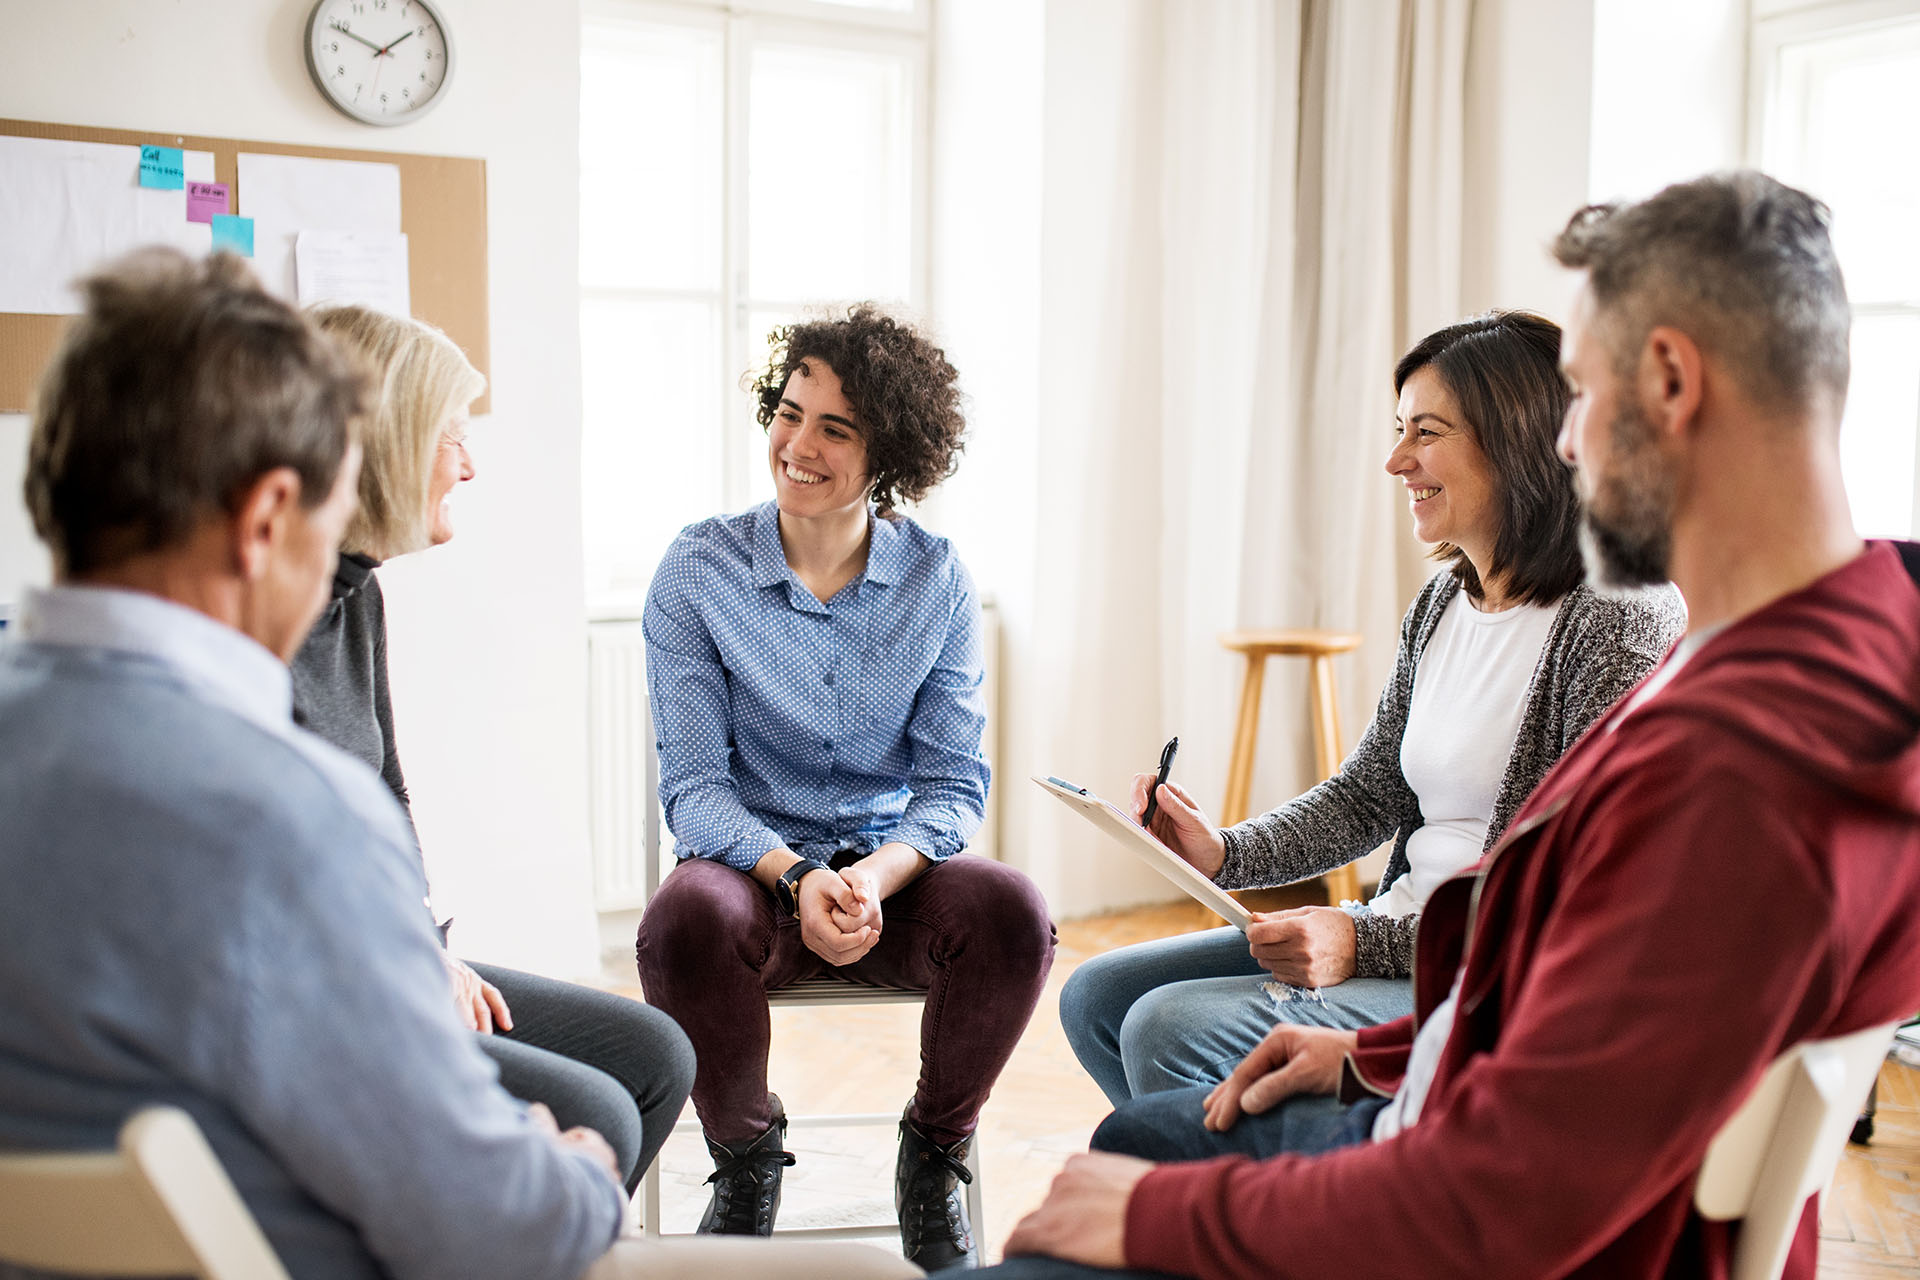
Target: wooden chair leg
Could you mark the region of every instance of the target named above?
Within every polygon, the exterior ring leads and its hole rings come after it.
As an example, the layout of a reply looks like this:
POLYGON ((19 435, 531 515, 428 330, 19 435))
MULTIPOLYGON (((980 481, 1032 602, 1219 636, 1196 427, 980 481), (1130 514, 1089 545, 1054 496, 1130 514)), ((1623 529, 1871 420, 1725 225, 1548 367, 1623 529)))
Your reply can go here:
POLYGON ((1247 657, 1235 730, 1229 762, 1226 791, 1218 821, 1221 827, 1236 825, 1247 817, 1263 690, 1265 654, 1248 653, 1247 657))
MULTIPOLYGON (((1323 779, 1332 776, 1339 767, 1341 749, 1337 697, 1331 656, 1317 655, 1311 658, 1312 707, 1317 777, 1323 779)), ((1331 902, 1336 903, 1360 897, 1359 876, 1352 863, 1329 872, 1323 877, 1331 902)))

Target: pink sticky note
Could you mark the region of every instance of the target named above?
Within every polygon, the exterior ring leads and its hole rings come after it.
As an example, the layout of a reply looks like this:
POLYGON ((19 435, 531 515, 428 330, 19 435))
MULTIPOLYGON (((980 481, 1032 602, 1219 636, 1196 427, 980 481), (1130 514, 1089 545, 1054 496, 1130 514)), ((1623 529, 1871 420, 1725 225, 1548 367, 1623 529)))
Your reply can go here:
POLYGON ((226 184, 189 182, 187 186, 187 220, 191 222, 210 223, 214 215, 228 213, 228 188, 226 184))

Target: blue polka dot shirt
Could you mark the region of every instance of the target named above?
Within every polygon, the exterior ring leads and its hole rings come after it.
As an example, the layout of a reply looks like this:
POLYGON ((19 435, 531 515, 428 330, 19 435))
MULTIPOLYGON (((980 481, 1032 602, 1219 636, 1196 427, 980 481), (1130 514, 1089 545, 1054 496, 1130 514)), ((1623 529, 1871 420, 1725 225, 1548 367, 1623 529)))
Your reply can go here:
POLYGON ((867 568, 823 605, 791 570, 779 539, 777 506, 769 502, 737 515, 714 517, 684 529, 661 560, 643 612, 648 674, 660 765, 660 797, 679 857, 707 857, 745 871, 777 846, 824 861, 844 848, 867 854, 888 841, 904 842, 936 862, 959 852, 980 825, 990 777, 981 746, 984 716, 978 605, 971 578, 946 541, 903 519, 871 517, 867 568))

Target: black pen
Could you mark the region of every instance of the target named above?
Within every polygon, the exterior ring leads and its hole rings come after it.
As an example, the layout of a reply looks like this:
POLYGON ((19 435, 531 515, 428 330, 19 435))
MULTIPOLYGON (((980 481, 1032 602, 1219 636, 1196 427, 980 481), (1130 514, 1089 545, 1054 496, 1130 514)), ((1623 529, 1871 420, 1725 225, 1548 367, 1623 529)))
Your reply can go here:
POLYGON ((1150 792, 1149 801, 1141 821, 1142 827, 1149 828, 1157 810, 1157 793, 1160 787, 1166 783, 1179 745, 1177 734, 1167 742, 1161 754, 1155 783, 1150 792))

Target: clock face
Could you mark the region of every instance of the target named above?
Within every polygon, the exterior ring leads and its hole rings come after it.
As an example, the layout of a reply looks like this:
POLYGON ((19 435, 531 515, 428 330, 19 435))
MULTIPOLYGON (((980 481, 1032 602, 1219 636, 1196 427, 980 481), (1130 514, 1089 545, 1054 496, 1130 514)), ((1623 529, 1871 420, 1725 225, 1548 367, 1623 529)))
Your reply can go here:
POLYGON ((333 106, 357 120, 374 125, 399 125, 419 116, 442 98, 452 69, 451 36, 437 11, 424 0, 319 0, 310 17, 306 39, 307 62, 315 83, 333 106))

